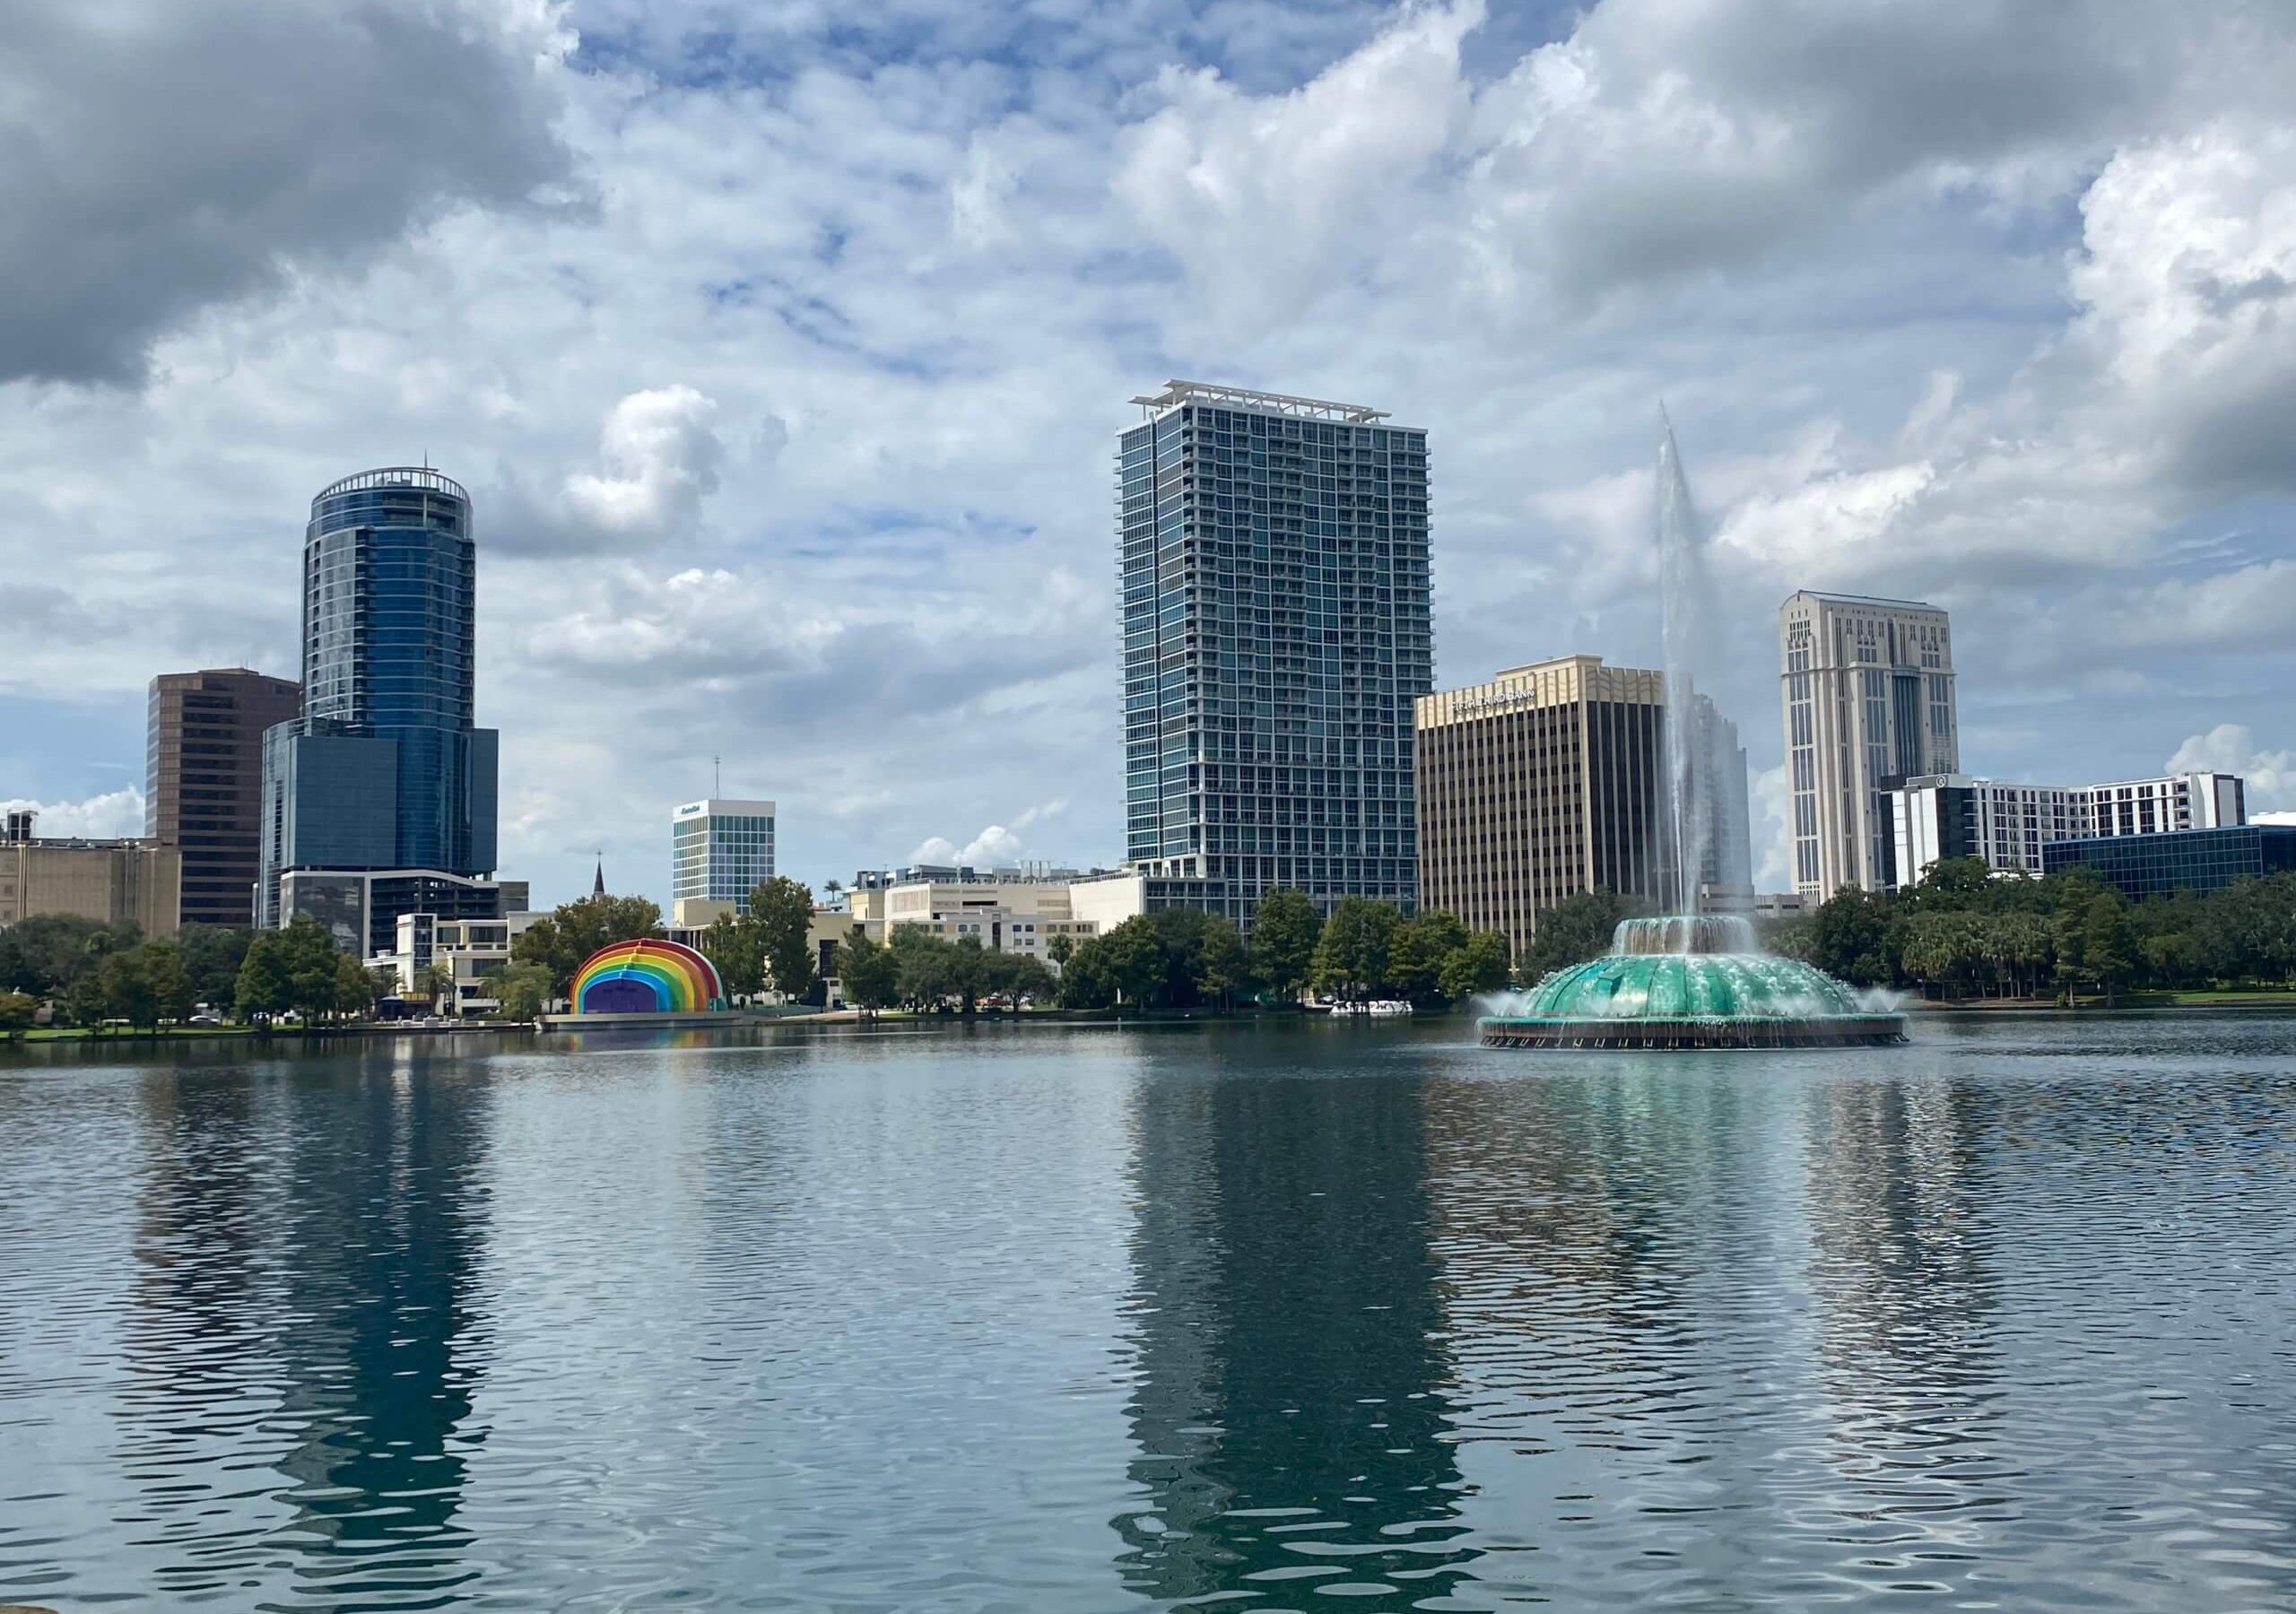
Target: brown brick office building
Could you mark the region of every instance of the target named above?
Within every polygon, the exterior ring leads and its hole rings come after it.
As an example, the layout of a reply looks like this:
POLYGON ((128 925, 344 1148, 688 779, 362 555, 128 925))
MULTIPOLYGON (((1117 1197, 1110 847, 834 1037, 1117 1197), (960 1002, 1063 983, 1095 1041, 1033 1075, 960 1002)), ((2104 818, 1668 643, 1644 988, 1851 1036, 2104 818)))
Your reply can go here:
POLYGON ((147 749, 146 836, 181 851, 180 923, 248 926, 254 918, 253 889, 257 877, 263 731, 300 715, 300 685, 241 668, 160 675, 150 686, 147 749))
POLYGON ((1448 909, 1470 927, 1503 933, 1518 958, 1528 951, 1538 915, 1572 895, 1598 888, 1648 900, 1658 891, 1652 820, 1664 768, 1665 679, 1660 672, 1605 666, 1597 655, 1575 655, 1502 672, 1488 683, 1418 697, 1414 707, 1419 886, 1421 907, 1448 909))

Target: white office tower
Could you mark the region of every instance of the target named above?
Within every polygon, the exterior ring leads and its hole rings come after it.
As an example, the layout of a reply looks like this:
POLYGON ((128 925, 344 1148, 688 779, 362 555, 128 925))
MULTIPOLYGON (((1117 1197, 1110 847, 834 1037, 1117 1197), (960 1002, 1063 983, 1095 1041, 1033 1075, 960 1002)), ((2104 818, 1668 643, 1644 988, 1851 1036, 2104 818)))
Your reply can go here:
POLYGON ((731 904, 731 911, 746 915, 751 889, 775 875, 775 803, 769 801, 710 798, 678 806, 673 812, 673 911, 683 924, 691 915, 697 923, 706 923, 700 904, 731 904))
POLYGON ((1796 891, 1810 903, 1822 903, 1848 887, 1880 891, 1895 885, 1895 850, 1885 781, 1955 773, 1959 764, 1953 674, 1947 614, 1921 603, 1801 591, 1780 606, 1781 690, 1791 808, 1792 874, 1796 891))

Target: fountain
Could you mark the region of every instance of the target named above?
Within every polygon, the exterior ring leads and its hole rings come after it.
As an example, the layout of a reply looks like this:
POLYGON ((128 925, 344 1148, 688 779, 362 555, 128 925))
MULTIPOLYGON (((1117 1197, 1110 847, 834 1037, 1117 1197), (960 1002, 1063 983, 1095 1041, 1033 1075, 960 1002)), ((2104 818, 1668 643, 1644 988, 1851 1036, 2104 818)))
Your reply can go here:
POLYGON ((1663 431, 1657 468, 1665 653, 1664 801, 1656 818, 1661 843, 1657 863, 1674 911, 1669 916, 1628 919, 1616 927, 1611 954, 1547 975, 1510 1012, 1481 1020, 1480 1037, 1487 1046, 1586 1048, 1774 1048, 1892 1044, 1907 1040, 1903 1014, 1864 1002, 1853 988, 1808 964, 1760 951, 1750 920, 1739 915, 1699 913, 1700 881, 1714 825, 1696 755, 1692 670, 1700 657, 1705 568, 1689 490, 1669 421, 1663 431))

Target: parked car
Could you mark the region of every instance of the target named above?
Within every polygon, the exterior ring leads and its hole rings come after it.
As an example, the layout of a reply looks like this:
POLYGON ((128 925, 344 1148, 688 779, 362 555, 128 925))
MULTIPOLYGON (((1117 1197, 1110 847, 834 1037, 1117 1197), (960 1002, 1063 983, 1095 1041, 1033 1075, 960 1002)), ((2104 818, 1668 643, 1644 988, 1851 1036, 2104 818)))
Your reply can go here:
POLYGON ((217 1026, 222 1023, 222 1017, 213 1012, 202 1011, 192 1014, 186 1023, 196 1026, 217 1026))

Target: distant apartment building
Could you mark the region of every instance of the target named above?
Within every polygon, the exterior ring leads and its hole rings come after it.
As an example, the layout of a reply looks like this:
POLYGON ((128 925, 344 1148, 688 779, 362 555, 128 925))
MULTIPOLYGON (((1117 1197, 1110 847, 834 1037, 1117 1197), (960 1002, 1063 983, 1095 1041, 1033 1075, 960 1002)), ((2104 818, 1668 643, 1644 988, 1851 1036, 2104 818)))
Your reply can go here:
POLYGON ((2044 872, 2054 874, 2079 868, 2089 871, 2134 901, 2186 891, 2205 894, 2223 889, 2242 879, 2296 871, 2296 825, 2246 825, 2068 839, 2047 843, 2042 849, 2044 872))
POLYGON ((1789 793, 1790 866, 1795 889, 1813 905, 1848 887, 1881 891, 1897 883, 1886 780, 1954 773, 1959 765, 1955 687, 1948 620, 1945 612, 1922 603, 1802 591, 1787 599, 1779 611, 1781 695, 1789 793))
POLYGON ((428 974, 439 969, 451 977, 452 989, 439 995, 444 1011, 453 1015, 491 1015, 500 1009, 493 978, 509 966, 517 937, 544 916, 521 910, 494 918, 456 919, 419 912, 402 913, 396 919, 394 949, 370 956, 369 965, 396 971, 399 996, 412 1001, 430 999, 428 974))
POLYGON ((162 674, 151 681, 148 702, 146 769, 146 836, 179 850, 182 866, 179 923, 245 926, 254 923, 259 863, 264 731, 295 719, 300 713, 300 684, 242 668, 162 674))
POLYGON ((672 915, 680 924, 717 911, 702 905, 731 905, 730 911, 739 916, 748 914, 750 890, 775 875, 776 804, 772 801, 709 798, 676 806, 672 814, 673 856, 672 915))
POLYGON ((1427 434, 1363 406, 1178 381, 1138 399, 1146 419, 1119 434, 1116 467, 1123 665, 1127 864, 1247 927, 1261 894, 1272 887, 1299 887, 1325 909, 1349 895, 1412 905, 1416 895, 1412 700, 1431 689, 1427 434))
POLYGON ((150 939, 172 935, 178 927, 182 859, 177 848, 151 838, 37 837, 35 812, 18 808, 0 821, 0 928, 42 915, 70 915, 111 924, 132 924, 150 939))
POLYGON ((969 868, 920 866, 900 871, 858 872, 847 894, 847 925, 857 925, 874 941, 887 941, 895 929, 913 926, 949 941, 974 940, 988 950, 1022 954, 1052 963, 1052 941, 1061 936, 1076 944, 1099 931, 1098 924, 1076 917, 1072 893, 1083 875, 1069 870, 977 872, 969 868))
POLYGON ((2022 785, 1952 773, 1893 781, 1886 793, 1895 885, 1913 885, 1941 858, 1979 857, 1994 871, 2039 875, 2045 871, 2044 847, 2051 842, 2101 837, 2138 836, 2245 825, 2245 784, 2237 775, 2191 773, 2079 786, 2022 785))

